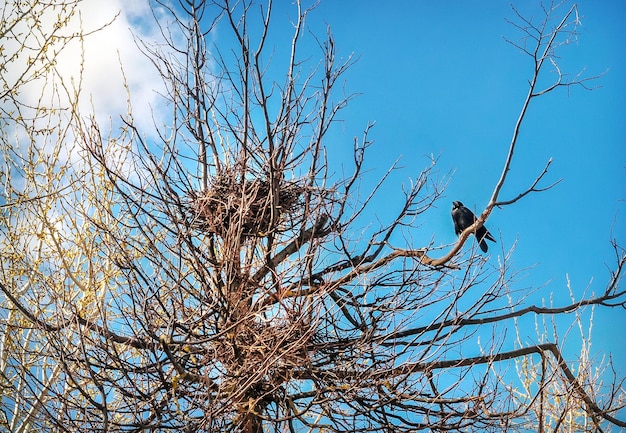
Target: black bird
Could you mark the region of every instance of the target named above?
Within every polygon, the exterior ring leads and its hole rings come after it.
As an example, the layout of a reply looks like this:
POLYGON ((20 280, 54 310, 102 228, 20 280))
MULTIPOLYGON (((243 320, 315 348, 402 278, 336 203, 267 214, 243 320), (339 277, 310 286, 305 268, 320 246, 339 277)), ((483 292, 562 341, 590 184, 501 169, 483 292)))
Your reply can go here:
MULTIPOLYGON (((473 212, 462 204, 460 201, 453 201, 452 218, 454 223, 455 233, 459 235, 468 227, 472 225, 477 219, 473 212)), ((484 225, 476 230, 475 235, 479 243, 481 250, 486 253, 489 250, 485 239, 495 242, 496 241, 484 225)))

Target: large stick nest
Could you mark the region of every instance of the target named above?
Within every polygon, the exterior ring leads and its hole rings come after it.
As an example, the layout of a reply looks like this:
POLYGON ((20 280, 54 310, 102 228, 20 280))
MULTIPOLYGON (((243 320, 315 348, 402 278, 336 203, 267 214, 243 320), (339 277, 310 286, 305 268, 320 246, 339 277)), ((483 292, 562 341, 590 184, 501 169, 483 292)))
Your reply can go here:
POLYGON ((303 190, 297 183, 283 180, 278 181, 273 189, 270 180, 262 179, 242 180, 233 175, 225 174, 214 178, 207 190, 196 193, 192 200, 192 210, 194 222, 205 230, 223 237, 233 230, 240 231, 243 236, 250 237, 261 237, 274 230, 280 230, 280 224, 287 215, 296 215, 302 206, 301 198, 303 190))

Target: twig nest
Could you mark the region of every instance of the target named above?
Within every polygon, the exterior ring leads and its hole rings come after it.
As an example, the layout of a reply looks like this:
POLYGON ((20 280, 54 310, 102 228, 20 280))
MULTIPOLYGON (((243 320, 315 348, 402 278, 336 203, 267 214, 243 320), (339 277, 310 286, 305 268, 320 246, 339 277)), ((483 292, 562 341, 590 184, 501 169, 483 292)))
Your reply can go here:
POLYGON ((272 185, 271 181, 264 179, 242 180, 232 175, 222 175, 213 179, 210 186, 207 190, 196 193, 192 200, 191 210, 193 214, 193 222, 210 232, 225 238, 231 231, 240 232, 243 236, 252 237, 259 237, 277 229, 282 217, 287 214, 294 214, 301 206, 301 196, 304 189, 296 183, 281 180, 272 185))

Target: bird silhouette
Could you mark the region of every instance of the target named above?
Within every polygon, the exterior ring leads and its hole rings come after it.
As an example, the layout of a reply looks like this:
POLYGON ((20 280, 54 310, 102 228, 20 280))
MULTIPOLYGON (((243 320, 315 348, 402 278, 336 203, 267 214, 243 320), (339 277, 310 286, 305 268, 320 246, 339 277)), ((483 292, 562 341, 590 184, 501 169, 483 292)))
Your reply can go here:
MULTIPOLYGON (((459 235, 468 227, 472 225, 477 219, 473 212, 462 204, 460 201, 453 201, 452 218, 454 223, 455 233, 459 235)), ((496 241, 484 225, 476 230, 475 235, 482 251, 486 253, 489 250, 485 239, 495 242, 496 241)))

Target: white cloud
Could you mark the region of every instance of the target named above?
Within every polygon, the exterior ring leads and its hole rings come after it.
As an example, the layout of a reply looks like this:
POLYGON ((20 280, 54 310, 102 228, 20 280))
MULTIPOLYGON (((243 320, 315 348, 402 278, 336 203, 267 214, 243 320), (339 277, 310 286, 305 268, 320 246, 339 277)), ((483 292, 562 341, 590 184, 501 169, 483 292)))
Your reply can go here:
MULTIPOLYGON (((34 139, 42 149, 59 146, 58 136, 69 119, 68 109, 76 91, 80 87, 79 115, 84 119, 94 114, 105 137, 110 125, 119 125, 119 118, 127 113, 129 98, 132 104, 135 123, 142 133, 149 135, 154 134, 153 111, 158 125, 162 123, 168 114, 159 93, 164 94, 164 84, 155 67, 136 45, 134 36, 150 42, 161 38, 147 0, 83 0, 65 27, 57 31, 59 36, 86 34, 84 38, 73 37, 65 45, 62 38, 54 41, 47 47, 46 56, 49 60, 58 52, 54 69, 42 74, 45 69, 37 62, 30 66, 39 49, 67 12, 59 13, 55 7, 43 8, 44 14, 25 20, 16 9, 7 13, 12 14, 6 19, 17 19, 12 32, 6 34, 2 41, 2 59, 8 62, 1 81, 8 89, 17 87, 20 91, 14 95, 23 119, 33 119, 27 131, 16 122, 8 122, 7 135, 14 137, 14 148, 28 147, 34 139), (54 128, 52 133, 33 136, 34 129, 49 130, 54 128), (58 111, 39 111, 30 107, 47 107, 58 111)), ((3 111, 9 118, 17 116, 16 106, 5 100, 3 111)))
MULTIPOLYGON (((16 121, 7 121, 3 134, 15 153, 23 156, 25 164, 40 164, 38 171, 46 172, 46 166, 52 165, 80 172, 87 169, 81 159, 80 140, 74 139, 74 130, 68 128, 70 95, 80 83, 79 114, 84 121, 94 114, 104 140, 110 133, 115 136, 122 117, 128 112, 128 97, 132 100, 133 119, 141 135, 149 137, 156 134, 153 117, 158 125, 165 123, 171 109, 163 103, 164 84, 159 74, 149 59, 141 53, 134 40, 133 35, 149 42, 160 40, 160 34, 147 0, 83 0, 67 26, 59 31, 63 35, 90 33, 81 40, 76 38, 65 45, 57 58, 55 70, 20 85, 16 98, 23 118, 33 120, 18 121, 15 109, 8 101, 3 113, 16 121), (31 145, 48 156, 38 160, 36 156, 28 163, 31 145), (55 111, 38 111, 32 107, 43 106, 55 109, 55 111)), ((3 81, 10 85, 17 82, 28 67, 32 52, 20 48, 24 43, 35 48, 54 27, 58 20, 57 11, 51 7, 40 19, 42 26, 29 32, 29 21, 22 20, 15 26, 15 33, 26 37, 2 40, 4 53, 16 53, 11 63, 7 65, 3 81)), ((36 194, 39 188, 33 179, 27 180, 18 160, 11 184, 11 190, 36 194)), ((128 160, 128 153, 119 149, 110 155, 109 163, 129 169, 133 162, 128 160)), ((50 45, 48 55, 60 49, 61 43, 50 45)), ((0 154, 0 162, 5 160, 0 154)))
POLYGON ((113 20, 109 25, 85 38, 81 47, 78 43, 72 44, 62 54, 59 64, 60 73, 65 81, 79 79, 82 61, 82 92, 80 107, 83 114, 88 113, 92 108, 99 122, 105 124, 110 119, 115 120, 126 113, 129 94, 133 105, 135 118, 139 126, 148 132, 152 124, 150 107, 158 108, 159 92, 163 92, 163 84, 161 78, 149 59, 144 56, 136 45, 132 35, 152 41, 158 37, 157 28, 146 0, 125 1, 121 0, 110 0, 105 2, 98 0, 86 0, 81 3, 80 13, 74 20, 74 25, 82 27, 83 32, 99 28, 113 20), (129 92, 123 86, 125 77, 129 92))

